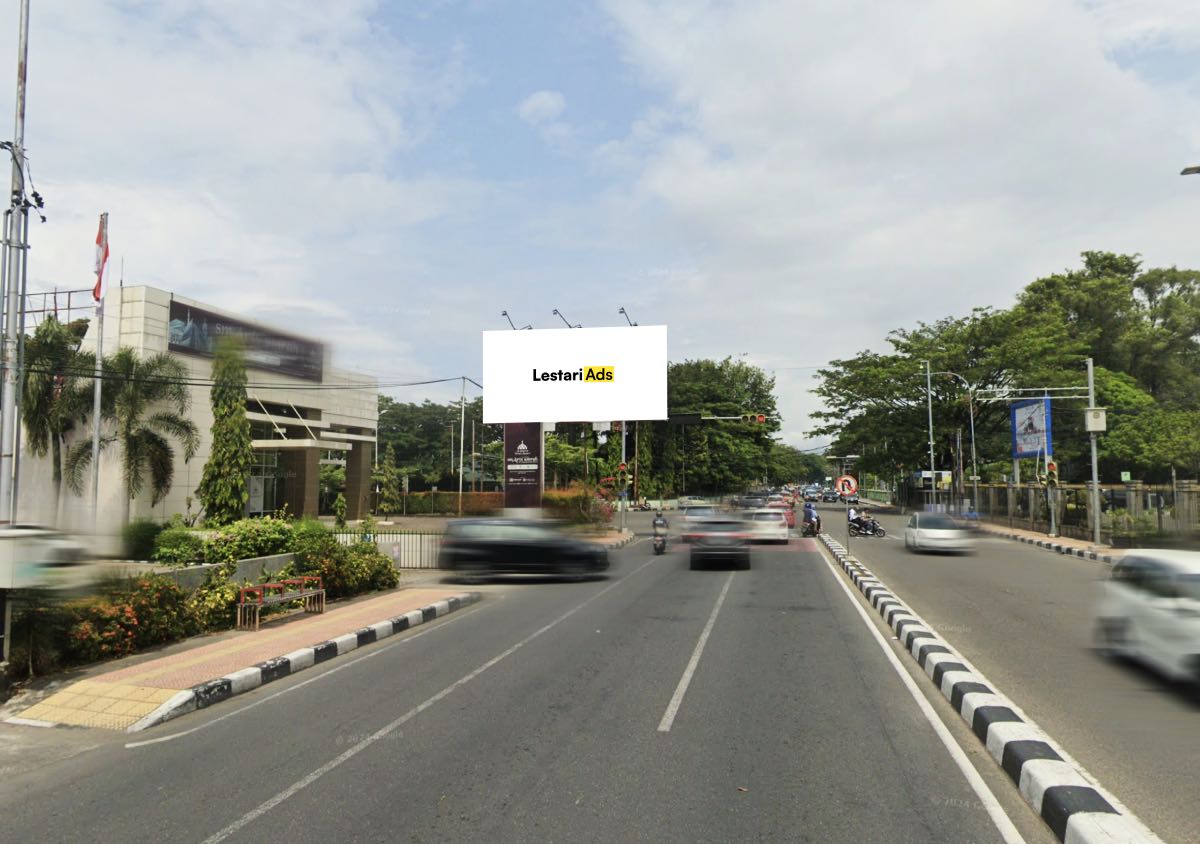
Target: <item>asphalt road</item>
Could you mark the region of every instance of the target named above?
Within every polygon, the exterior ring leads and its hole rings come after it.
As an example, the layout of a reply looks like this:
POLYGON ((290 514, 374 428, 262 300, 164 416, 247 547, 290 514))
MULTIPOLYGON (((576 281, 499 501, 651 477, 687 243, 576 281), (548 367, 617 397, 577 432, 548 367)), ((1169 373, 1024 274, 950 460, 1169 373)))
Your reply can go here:
POLYGON ((133 737, 88 730, 40 731, 43 752, 0 780, 0 811, 7 840, 258 841, 269 838, 296 841, 655 841, 986 842, 1003 840, 992 815, 1007 816, 1028 842, 1054 840, 932 689, 925 698, 964 750, 962 763, 979 780, 975 791, 890 663, 871 631, 885 629, 863 617, 813 542, 755 552, 751 571, 688 571, 684 552, 654 557, 644 540, 617 554, 611 576, 581 583, 517 579, 485 584, 485 601, 430 625, 133 737))
MULTIPOLYGON (((1092 649, 1092 611, 1098 581, 1109 572, 1106 564, 1066 556, 1002 538, 981 538, 974 555, 911 554, 904 549, 904 517, 876 513, 889 532, 885 539, 852 538, 851 551, 995 683, 1146 824, 1167 841, 1200 841, 1200 804, 1197 800, 1196 772, 1200 753, 1200 709, 1184 686, 1171 683, 1128 662, 1103 658, 1092 649)), ((823 516, 832 536, 845 544, 844 514, 831 507, 823 516)))

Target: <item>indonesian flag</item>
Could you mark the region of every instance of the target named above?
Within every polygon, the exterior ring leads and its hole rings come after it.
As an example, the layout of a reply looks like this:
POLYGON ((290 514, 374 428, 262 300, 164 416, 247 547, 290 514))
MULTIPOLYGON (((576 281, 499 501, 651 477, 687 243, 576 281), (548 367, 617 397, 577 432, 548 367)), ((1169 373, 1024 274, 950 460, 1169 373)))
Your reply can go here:
POLYGON ((101 302, 106 294, 107 282, 105 275, 106 264, 109 256, 108 231, 108 212, 100 214, 99 228, 96 238, 96 249, 95 266, 96 282, 92 292, 95 302, 101 302))

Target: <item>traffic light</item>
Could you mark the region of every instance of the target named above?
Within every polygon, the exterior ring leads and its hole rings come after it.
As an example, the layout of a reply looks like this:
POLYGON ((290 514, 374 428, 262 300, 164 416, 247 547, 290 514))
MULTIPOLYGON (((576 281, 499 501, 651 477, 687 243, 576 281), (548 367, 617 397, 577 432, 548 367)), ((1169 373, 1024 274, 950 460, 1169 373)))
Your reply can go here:
POLYGON ((1051 487, 1057 486, 1059 482, 1058 472, 1056 463, 1052 461, 1048 461, 1046 465, 1046 484, 1051 487))
POLYGON ((626 463, 620 463, 618 471, 618 481, 621 488, 623 489, 628 486, 628 475, 626 463))
POLYGON ((758 424, 762 424, 766 422, 767 417, 762 414, 743 414, 741 417, 741 421, 745 423, 758 424))

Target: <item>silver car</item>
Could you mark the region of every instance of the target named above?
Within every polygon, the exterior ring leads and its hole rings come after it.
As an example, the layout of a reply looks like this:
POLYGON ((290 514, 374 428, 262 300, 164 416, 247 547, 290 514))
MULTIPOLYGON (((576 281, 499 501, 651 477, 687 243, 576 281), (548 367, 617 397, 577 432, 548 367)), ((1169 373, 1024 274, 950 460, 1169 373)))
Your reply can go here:
POLYGON ((975 538, 971 532, 950 516, 940 513, 914 513, 905 528, 905 546, 910 551, 935 551, 955 553, 972 553, 975 548, 975 538))

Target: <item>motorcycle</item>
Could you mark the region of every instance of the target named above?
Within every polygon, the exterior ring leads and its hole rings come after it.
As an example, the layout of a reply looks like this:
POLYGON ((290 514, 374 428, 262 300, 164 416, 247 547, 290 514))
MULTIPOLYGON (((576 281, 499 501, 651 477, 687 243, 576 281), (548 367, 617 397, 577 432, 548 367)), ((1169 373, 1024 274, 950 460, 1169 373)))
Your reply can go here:
POLYGON ((882 537, 886 536, 886 530, 874 519, 869 519, 862 525, 852 522, 849 523, 849 536, 855 536, 882 537))
POLYGON ((817 519, 803 522, 801 535, 804 537, 817 537, 821 530, 821 521, 819 517, 817 519))
POLYGON ((667 536, 659 534, 661 535, 655 535, 653 539, 653 553, 656 555, 660 555, 664 553, 666 548, 667 536))

